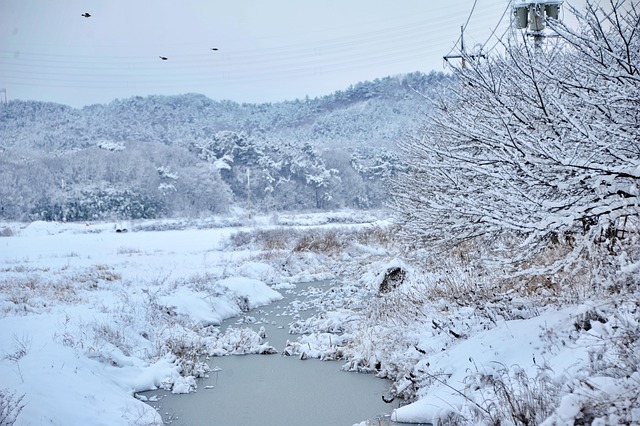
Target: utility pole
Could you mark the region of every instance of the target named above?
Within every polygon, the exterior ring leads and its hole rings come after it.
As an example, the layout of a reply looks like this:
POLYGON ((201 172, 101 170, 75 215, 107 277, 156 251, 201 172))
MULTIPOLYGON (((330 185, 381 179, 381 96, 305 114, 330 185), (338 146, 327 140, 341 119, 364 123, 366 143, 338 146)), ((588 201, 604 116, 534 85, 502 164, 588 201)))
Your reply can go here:
POLYGON ((518 29, 524 29, 528 30, 525 34, 534 40, 535 52, 541 51, 543 39, 549 36, 544 33, 546 26, 546 20, 549 18, 557 20, 559 18, 560 6, 564 0, 547 0, 543 1, 537 0, 530 0, 526 1, 514 1, 512 8, 515 21, 515 27, 518 29))
POLYGON ((63 223, 67 223, 66 199, 66 195, 65 190, 66 192, 64 177, 63 179, 62 177, 61 182, 62 199, 61 202, 62 217, 61 219, 63 223))
POLYGON ((251 194, 250 175, 250 169, 247 169, 247 199, 248 205, 249 217, 250 221, 252 219, 251 200, 251 194))
POLYGON ((479 57, 480 58, 484 58, 487 56, 480 52, 477 54, 466 54, 465 46, 464 41, 464 26, 461 26, 460 47, 460 54, 456 55, 447 55, 443 57, 445 61, 449 62, 449 59, 461 59, 462 63, 462 68, 465 69, 466 67, 466 58, 474 59, 479 57))
POLYGON ((5 106, 7 103, 7 92, 6 88, 0 88, 0 103, 4 104, 5 106))

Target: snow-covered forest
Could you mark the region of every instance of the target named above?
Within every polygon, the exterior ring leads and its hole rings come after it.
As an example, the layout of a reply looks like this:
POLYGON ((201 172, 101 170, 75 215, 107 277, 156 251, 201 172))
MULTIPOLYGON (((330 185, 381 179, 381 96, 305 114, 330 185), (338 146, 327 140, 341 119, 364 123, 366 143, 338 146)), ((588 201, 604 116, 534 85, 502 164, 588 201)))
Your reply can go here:
POLYGON ((78 109, 50 103, 13 101, 0 108, 0 217, 13 220, 81 220, 171 217, 226 213, 234 204, 246 207, 250 201, 255 211, 351 208, 378 208, 383 204, 385 182, 403 167, 398 158, 395 142, 402 134, 417 126, 428 105, 420 99, 450 80, 443 73, 415 74, 358 83, 346 89, 321 98, 290 101, 272 104, 239 104, 228 101, 215 102, 201 95, 136 97, 78 109))
POLYGON ((575 19, 545 23, 557 36, 537 44, 523 33, 503 39, 503 50, 481 60, 470 57, 450 74, 418 74, 363 83, 324 98, 269 105, 238 105, 197 96, 135 98, 76 110, 57 105, 13 101, 2 112, 0 258, 0 378, 0 425, 48 423, 157 425, 168 419, 148 405, 144 391, 161 388, 177 394, 199 391, 199 381, 210 374, 214 357, 248 353, 340 362, 344 371, 370 373, 391 382, 382 400, 397 404, 385 417, 362 419, 360 426, 405 423, 444 425, 640 425, 640 7, 632 0, 588 1, 585 9, 564 9, 575 19), (270 321, 252 313, 305 283, 331 280, 330 290, 309 293, 285 308, 299 314, 309 304, 319 312, 288 324, 292 337, 282 349, 270 346, 263 330, 250 328, 270 321), (132 218, 129 232, 113 233, 113 219, 132 218), (239 326, 220 331, 220 321, 236 316, 239 326), (246 215, 249 204, 263 215, 246 215))

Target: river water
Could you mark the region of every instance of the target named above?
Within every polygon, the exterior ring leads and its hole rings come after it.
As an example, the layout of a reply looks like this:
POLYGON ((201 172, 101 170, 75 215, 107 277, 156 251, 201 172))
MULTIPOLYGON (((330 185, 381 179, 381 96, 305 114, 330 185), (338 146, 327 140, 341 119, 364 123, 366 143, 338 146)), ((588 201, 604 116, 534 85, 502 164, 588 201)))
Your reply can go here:
MULTIPOLYGON (((389 425, 388 414, 397 406, 382 402, 382 395, 387 394, 390 382, 368 374, 341 371, 341 362, 331 361, 307 360, 275 354, 271 355, 237 355, 214 357, 209 360, 211 371, 208 378, 199 379, 197 393, 174 395, 167 391, 145 392, 145 396, 159 399, 149 403, 159 411, 165 423, 177 426, 217 425, 234 426, 269 426, 302 425, 306 426, 349 425, 369 420, 372 425, 389 425)), ((221 327, 250 327, 257 330, 264 326, 269 344, 281 352, 288 340, 295 340, 296 336, 289 334, 288 324, 296 318, 306 318, 316 313, 317 302, 330 288, 332 282, 316 282, 297 285, 294 290, 279 290, 285 298, 272 304, 248 313, 245 317, 228 319, 221 327)))

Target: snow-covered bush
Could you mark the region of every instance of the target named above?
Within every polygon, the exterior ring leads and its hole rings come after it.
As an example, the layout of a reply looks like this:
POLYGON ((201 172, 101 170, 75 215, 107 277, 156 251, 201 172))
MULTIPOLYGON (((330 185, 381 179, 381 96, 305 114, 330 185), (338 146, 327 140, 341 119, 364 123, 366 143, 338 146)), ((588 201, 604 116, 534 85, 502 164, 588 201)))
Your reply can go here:
MULTIPOLYGON (((505 51, 456 71, 459 82, 438 99, 421 132, 401 142, 409 169, 393 182, 393 206, 401 220, 401 237, 409 260, 429 271, 411 278, 423 295, 423 303, 412 309, 409 300, 388 299, 375 320, 393 325, 413 316, 412 326, 422 323, 421 333, 413 339, 422 356, 414 364, 409 357, 397 367, 389 360, 389 376, 397 372, 392 395, 424 398, 412 408, 400 411, 401 418, 453 425, 468 424, 554 425, 565 424, 633 424, 639 420, 638 293, 640 282, 640 72, 640 8, 629 0, 612 0, 606 4, 587 1, 585 11, 570 9, 578 23, 577 29, 554 20, 548 23, 560 36, 538 49, 526 39, 505 41, 505 51), (571 313, 572 317, 534 337, 546 340, 538 357, 500 364, 510 350, 504 343, 491 347, 483 362, 454 378, 448 360, 437 365, 438 347, 449 356, 484 329, 487 337, 503 327, 540 323, 551 310, 567 309, 565 303, 596 306, 571 313), (553 371, 545 360, 574 352, 577 358, 553 371), (435 403, 445 390, 444 404, 435 403)), ((470 351, 466 356, 475 365, 475 355, 470 351)), ((411 336, 402 339, 409 347, 411 336)), ((376 313, 375 302, 369 312, 376 313)))
POLYGON ((403 221, 403 234, 408 246, 419 249, 450 250, 465 242, 491 249, 489 255, 503 260, 503 267, 527 272, 529 276, 554 277, 557 283, 578 278, 600 287, 624 287, 637 285, 639 264, 640 172, 640 104, 640 34, 637 30, 640 19, 638 5, 626 0, 613 0, 607 5, 597 5, 588 0, 585 12, 573 10, 580 26, 575 29, 556 21, 548 23, 560 36, 552 46, 537 50, 526 40, 508 42, 505 54, 494 54, 485 61, 469 61, 469 66, 458 70, 459 83, 435 102, 435 107, 422 131, 403 141, 402 146, 409 169, 394 182, 394 206, 403 221))

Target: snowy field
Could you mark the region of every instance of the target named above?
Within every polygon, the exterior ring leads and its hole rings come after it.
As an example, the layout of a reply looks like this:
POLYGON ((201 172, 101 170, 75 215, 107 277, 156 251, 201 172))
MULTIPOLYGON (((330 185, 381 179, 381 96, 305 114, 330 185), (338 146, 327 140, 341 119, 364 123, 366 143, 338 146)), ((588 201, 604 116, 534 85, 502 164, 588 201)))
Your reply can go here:
MULTIPOLYGON (((273 228, 272 223, 286 223, 285 227, 325 226, 329 220, 348 221, 353 218, 300 216, 255 219, 246 226, 240 226, 238 221, 163 221, 129 224, 128 232, 117 232, 114 224, 9 223, 0 225, 5 236, 0 239, 0 373, 4 402, 23 407, 15 424, 86 424, 99 425, 160 424, 162 419, 151 407, 136 399, 137 392, 162 387, 182 394, 197 388, 196 378, 207 373, 205 364, 199 362, 197 354, 261 353, 270 351, 256 334, 250 336, 218 335, 215 326, 225 319, 282 298, 277 289, 286 289, 298 282, 329 278, 333 275, 311 261, 312 267, 289 262, 289 272, 279 271, 261 258, 264 253, 250 248, 236 251, 225 249, 225 240, 232 234, 258 228, 273 228)), ((7 411, 3 415, 6 422, 13 413, 7 411)))
POLYGON ((158 413, 137 393, 159 388, 182 394, 197 390, 198 378, 210 373, 201 356, 272 352, 258 333, 220 332, 216 326, 223 320, 280 299, 282 291, 301 282, 338 278, 341 284, 318 300, 319 315, 290 325, 291 331, 306 334, 284 348, 287 355, 341 360, 344 370, 373 372, 395 383, 388 397, 410 401, 392 413, 393 420, 416 423, 452 419, 471 424, 489 424, 498 418, 505 424, 517 424, 518 412, 533 424, 640 424, 638 356, 639 299, 591 300, 584 288, 575 299, 553 304, 546 295, 484 294, 473 300, 456 300, 456 288, 436 288, 438 276, 403 262, 390 239, 392 223, 368 213, 335 214, 261 217, 252 220, 152 221, 126 224, 127 232, 115 232, 114 224, 0 223, 0 394, 1 424, 32 425, 38 424, 151 425, 163 423, 158 413), (395 287, 382 290, 384 272, 397 267, 406 271, 406 278, 395 287), (585 406, 598 415, 585 419, 585 406))

